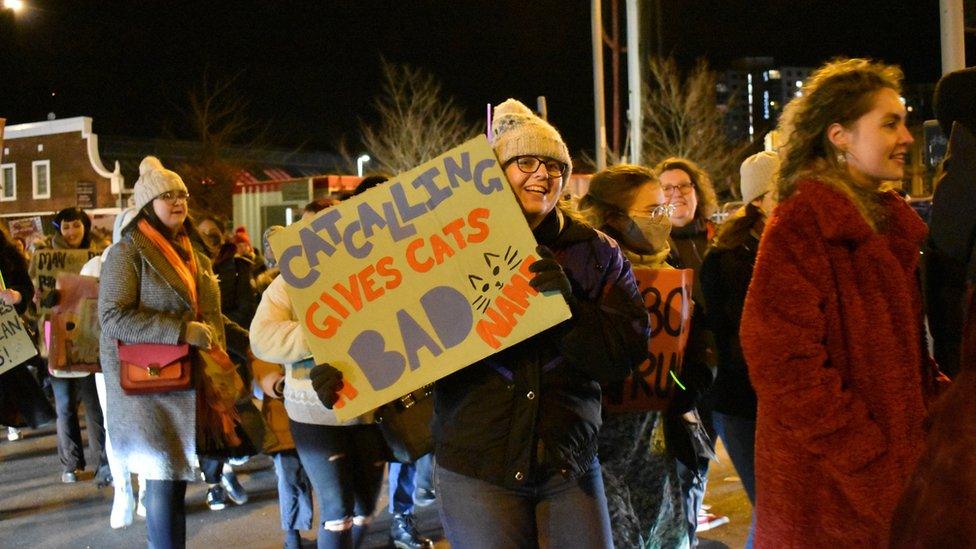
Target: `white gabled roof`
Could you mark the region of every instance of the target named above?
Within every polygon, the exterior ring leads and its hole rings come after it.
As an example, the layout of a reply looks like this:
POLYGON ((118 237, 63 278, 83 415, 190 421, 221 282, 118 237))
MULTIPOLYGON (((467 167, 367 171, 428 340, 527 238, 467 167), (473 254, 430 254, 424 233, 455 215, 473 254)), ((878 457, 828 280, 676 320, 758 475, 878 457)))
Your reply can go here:
POLYGON ((13 139, 76 132, 81 132, 83 137, 87 137, 91 134, 92 119, 89 117, 73 117, 75 118, 60 119, 12 125, 6 127, 4 133, 4 139, 13 139))

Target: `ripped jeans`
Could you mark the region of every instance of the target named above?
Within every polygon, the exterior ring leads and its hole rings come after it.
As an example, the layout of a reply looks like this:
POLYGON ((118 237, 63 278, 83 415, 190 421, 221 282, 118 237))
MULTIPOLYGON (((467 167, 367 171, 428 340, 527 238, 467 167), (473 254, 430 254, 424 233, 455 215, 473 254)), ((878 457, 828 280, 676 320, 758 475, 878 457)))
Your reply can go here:
POLYGON ((328 426, 301 423, 289 420, 290 428, 300 460, 308 475, 319 505, 321 525, 319 530, 318 549, 337 547, 354 547, 358 527, 364 526, 375 510, 386 462, 386 446, 376 425, 328 426))

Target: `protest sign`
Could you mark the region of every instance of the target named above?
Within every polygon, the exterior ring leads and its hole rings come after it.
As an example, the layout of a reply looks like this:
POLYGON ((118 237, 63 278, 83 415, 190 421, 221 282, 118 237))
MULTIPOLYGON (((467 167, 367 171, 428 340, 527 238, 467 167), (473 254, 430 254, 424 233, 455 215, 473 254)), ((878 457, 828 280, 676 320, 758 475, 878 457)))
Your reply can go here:
POLYGON ((390 181, 272 235, 271 240, 292 305, 316 362, 328 362, 344 373, 345 387, 334 411, 341 420, 356 417, 527 338, 570 317, 570 310, 560 294, 542 295, 530 287, 528 266, 537 259, 536 242, 487 140, 482 135, 390 181))
MULTIPOLYGON (((35 252, 31 259, 30 272, 35 284, 38 302, 42 302, 48 293, 55 288, 57 275, 60 273, 77 274, 90 258, 99 255, 97 251, 86 249, 42 249, 35 252)), ((47 313, 50 309, 40 308, 41 313, 47 313)))
POLYGON ((57 276, 57 286, 61 295, 58 305, 53 309, 51 317, 52 335, 49 356, 50 368, 60 370, 95 372, 100 371, 99 356, 99 347, 100 327, 97 310, 98 294, 98 279, 93 277, 62 273, 57 276))
POLYGON ((7 221, 11 237, 16 238, 21 238, 28 247, 37 240, 43 237, 42 223, 40 216, 31 216, 33 217, 20 218, 7 221))
POLYGON ((650 319, 651 335, 648 345, 648 358, 620 385, 608 388, 604 397, 604 408, 612 412, 664 410, 676 390, 683 390, 680 386, 676 387, 680 382, 685 349, 688 341, 693 303, 691 297, 694 273, 692 269, 658 269, 634 268, 634 273, 650 319))
MULTIPOLYGON (((25 328, 22 320, 17 313, 13 305, 8 305, 0 301, 0 375, 36 355, 37 351, 30 337, 25 328)), ((0 272, 0 290, 6 290, 6 285, 0 272)))

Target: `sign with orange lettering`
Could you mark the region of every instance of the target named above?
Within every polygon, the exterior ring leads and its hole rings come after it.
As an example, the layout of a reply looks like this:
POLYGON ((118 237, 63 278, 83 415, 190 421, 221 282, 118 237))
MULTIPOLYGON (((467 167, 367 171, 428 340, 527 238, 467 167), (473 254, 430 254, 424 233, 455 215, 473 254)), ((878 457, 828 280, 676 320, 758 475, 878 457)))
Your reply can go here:
POLYGON ((341 420, 356 417, 527 338, 570 317, 569 307, 560 294, 542 295, 529 286, 529 267, 536 259, 536 241, 486 139, 481 136, 364 193, 272 235, 271 243, 296 314, 316 362, 328 362, 342 371, 347 387, 334 411, 341 420))
POLYGON ((612 412, 664 410, 675 391, 684 390, 680 385, 684 356, 688 341, 693 304, 691 297, 694 274, 692 269, 658 269, 634 268, 635 277, 650 319, 651 337, 649 341, 647 358, 622 384, 607 388, 604 397, 604 408, 612 412))

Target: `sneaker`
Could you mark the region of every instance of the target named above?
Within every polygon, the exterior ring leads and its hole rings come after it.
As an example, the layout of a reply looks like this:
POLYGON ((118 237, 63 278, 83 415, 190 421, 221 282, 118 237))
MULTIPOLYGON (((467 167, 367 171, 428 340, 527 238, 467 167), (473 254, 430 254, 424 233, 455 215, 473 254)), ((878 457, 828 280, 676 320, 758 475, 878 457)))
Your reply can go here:
POLYGON ((248 501, 248 495, 243 487, 238 480, 236 475, 232 470, 229 472, 223 472, 221 478, 221 485, 228 497, 237 505, 242 505, 248 501))
POLYGON ((696 532, 704 532, 722 525, 729 523, 730 519, 726 516, 717 516, 711 513, 703 513, 698 515, 698 522, 696 532))
POLYGON ((7 427, 7 437, 8 441, 14 441, 18 440, 22 438, 22 434, 20 429, 13 427, 7 427))
POLYGON ((245 464, 250 460, 250 456, 237 456, 235 457, 231 457, 227 459, 227 464, 234 466, 241 466, 245 464))
POLYGON ((416 528, 413 514, 394 514, 391 526, 390 538, 393 544, 396 549, 433 549, 433 541, 420 535, 416 528))
POLYGON ((214 511, 223 510, 226 506, 226 497, 224 488, 220 484, 210 486, 206 497, 207 504, 210 510, 214 511))
POLYGON ((415 490, 412 497, 414 504, 421 507, 429 506, 436 501, 435 491, 431 489, 417 487, 415 490))
POLYGON ((77 471, 66 471, 62 473, 61 478, 62 483, 73 483, 77 482, 77 471))

